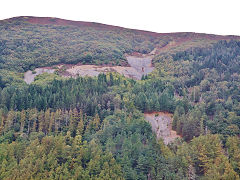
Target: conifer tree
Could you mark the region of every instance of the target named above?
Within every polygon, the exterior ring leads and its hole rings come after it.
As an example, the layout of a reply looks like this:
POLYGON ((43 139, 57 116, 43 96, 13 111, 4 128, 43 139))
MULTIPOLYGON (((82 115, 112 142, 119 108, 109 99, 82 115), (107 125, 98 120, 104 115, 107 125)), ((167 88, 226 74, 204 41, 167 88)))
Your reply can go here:
POLYGON ((54 132, 57 133, 58 133, 60 126, 60 119, 61 117, 60 116, 61 112, 58 108, 55 113, 54 129, 54 132))
POLYGON ((5 119, 3 115, 2 109, 0 109, 0 136, 3 131, 5 123, 5 119))
POLYGON ((54 123, 55 121, 55 113, 53 112, 51 112, 50 120, 49 124, 48 133, 50 134, 52 132, 54 123))
POLYGON ((77 135, 82 135, 84 130, 84 125, 83 114, 82 110, 80 110, 79 117, 80 118, 78 123, 77 130, 77 135))
POLYGON ((37 120, 38 112, 36 108, 34 108, 31 112, 31 113, 30 117, 29 117, 32 122, 33 126, 32 124, 31 132, 37 132, 37 120))
POLYGON ((26 114, 25 110, 23 110, 21 111, 20 122, 20 132, 23 133, 24 129, 24 127, 26 119, 26 114))
POLYGON ((174 113, 173 117, 172 126, 173 130, 176 130, 177 129, 177 125, 179 120, 179 116, 180 116, 178 112, 178 107, 177 107, 174 113))
POLYGON ((199 153, 198 151, 199 155, 198 153, 199 166, 201 169, 200 171, 204 173, 205 175, 206 173, 210 167, 211 166, 209 157, 207 155, 208 153, 204 145, 200 144, 198 147, 199 149, 199 153))
POLYGON ((5 131, 10 130, 8 129, 12 128, 14 122, 13 122, 15 118, 15 112, 12 110, 10 110, 7 115, 5 129, 5 131))
POLYGON ((95 117, 94 115, 93 124, 93 128, 95 131, 99 130, 100 126, 100 119, 98 113, 96 113, 95 117))
POLYGON ((50 109, 47 109, 44 114, 44 129, 43 130, 45 134, 47 133, 49 129, 50 120, 51 116, 50 118, 51 114, 50 109))
POLYGON ((44 128, 44 112, 42 111, 41 110, 38 114, 38 132, 43 132, 44 128))

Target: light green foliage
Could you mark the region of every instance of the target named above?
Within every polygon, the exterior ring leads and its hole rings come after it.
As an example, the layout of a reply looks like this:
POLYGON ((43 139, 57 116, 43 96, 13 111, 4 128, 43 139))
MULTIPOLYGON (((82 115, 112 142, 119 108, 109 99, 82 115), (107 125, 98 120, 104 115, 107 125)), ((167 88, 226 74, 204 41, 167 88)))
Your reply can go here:
POLYGON ((32 84, 37 85, 45 85, 49 84, 54 80, 58 80, 65 79, 55 74, 44 73, 39 75, 38 75, 34 78, 34 82, 32 82, 32 84))
MULTIPOLYGON (((214 44, 215 40, 204 38, 194 38, 206 36, 192 33, 183 33, 160 36, 126 29, 98 29, 81 26, 45 25, 27 23, 23 17, 9 20, 1 21, 0 32, 0 179, 151 179, 155 180, 162 179, 239 179, 240 167, 240 145, 239 141, 240 127, 240 45, 239 41, 220 41, 214 44), (31 70, 41 66, 49 66, 60 63, 105 64, 113 64, 126 65, 125 53, 139 52, 145 54, 151 52, 154 48, 158 48, 153 62, 155 66, 154 72, 149 75, 142 77, 141 81, 132 80, 115 73, 101 74, 97 77, 62 78, 56 74, 42 74, 37 76, 32 84, 28 85, 22 80, 24 71, 31 70), (164 145, 163 141, 157 140, 150 124, 144 120, 143 112, 165 111, 173 114, 172 128, 183 137, 168 145, 164 145)), ((57 21, 53 17, 52 22, 57 21)))

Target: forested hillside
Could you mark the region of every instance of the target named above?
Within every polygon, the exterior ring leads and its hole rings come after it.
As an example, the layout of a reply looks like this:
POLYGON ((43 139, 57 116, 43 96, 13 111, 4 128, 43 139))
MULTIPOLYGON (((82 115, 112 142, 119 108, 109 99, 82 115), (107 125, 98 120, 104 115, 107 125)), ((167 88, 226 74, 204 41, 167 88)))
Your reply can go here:
POLYGON ((122 28, 93 23, 75 22, 63 20, 55 18, 18 17, 1 21, 0 24, 0 67, 21 72, 37 67, 63 63, 71 63, 104 64, 119 64, 126 65, 125 53, 139 52, 145 54, 150 52, 156 47, 160 49, 169 45, 174 47, 182 43, 182 48, 195 45, 204 45, 223 39, 230 39, 230 37, 190 33, 168 34, 160 34, 122 28))
POLYGON ((93 23, 68 21, 54 18, 19 17, 0 21, 0 179, 151 179, 187 179, 232 180, 239 179, 240 171, 240 45, 239 37, 188 33, 176 33, 162 34, 133 30, 93 23), (95 77, 83 77, 71 78, 62 77, 58 73, 37 75, 33 83, 27 85, 23 80, 23 72, 39 67, 63 64, 76 64, 115 65, 128 66, 125 55, 144 56, 152 51, 154 71, 138 80, 127 78, 117 73, 102 73, 95 77), (162 139, 158 139, 151 126, 143 117, 145 112, 166 112, 173 115, 172 128, 182 137, 166 145, 162 139))

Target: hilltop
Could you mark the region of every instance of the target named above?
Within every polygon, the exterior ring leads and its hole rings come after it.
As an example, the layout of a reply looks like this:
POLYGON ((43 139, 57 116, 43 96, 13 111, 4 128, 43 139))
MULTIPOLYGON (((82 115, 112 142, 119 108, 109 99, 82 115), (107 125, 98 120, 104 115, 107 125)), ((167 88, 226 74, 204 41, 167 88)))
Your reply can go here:
POLYGON ((140 56, 147 54, 153 51, 155 56, 164 53, 174 53, 196 47, 207 47, 220 40, 240 39, 238 36, 223 36, 217 35, 186 32, 178 33, 159 33, 137 30, 91 22, 72 21, 57 18, 43 17, 16 17, 0 21, 0 67, 9 69, 13 71, 24 72, 30 69, 32 70, 38 67, 49 66, 62 63, 69 64, 75 64, 80 63, 84 64, 105 65, 112 65, 129 66, 126 58, 126 54, 140 56))

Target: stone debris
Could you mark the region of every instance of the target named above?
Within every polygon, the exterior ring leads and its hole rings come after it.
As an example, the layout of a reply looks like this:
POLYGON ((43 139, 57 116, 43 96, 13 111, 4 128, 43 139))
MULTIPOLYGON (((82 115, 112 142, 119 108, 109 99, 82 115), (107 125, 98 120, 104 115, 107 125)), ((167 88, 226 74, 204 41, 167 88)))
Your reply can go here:
POLYGON ((168 113, 160 112, 155 112, 153 113, 144 113, 145 119, 152 125, 152 129, 156 134, 158 139, 161 138, 162 138, 165 144, 168 144, 172 142, 177 138, 181 136, 177 135, 176 131, 173 131, 172 128, 172 114, 168 113))

